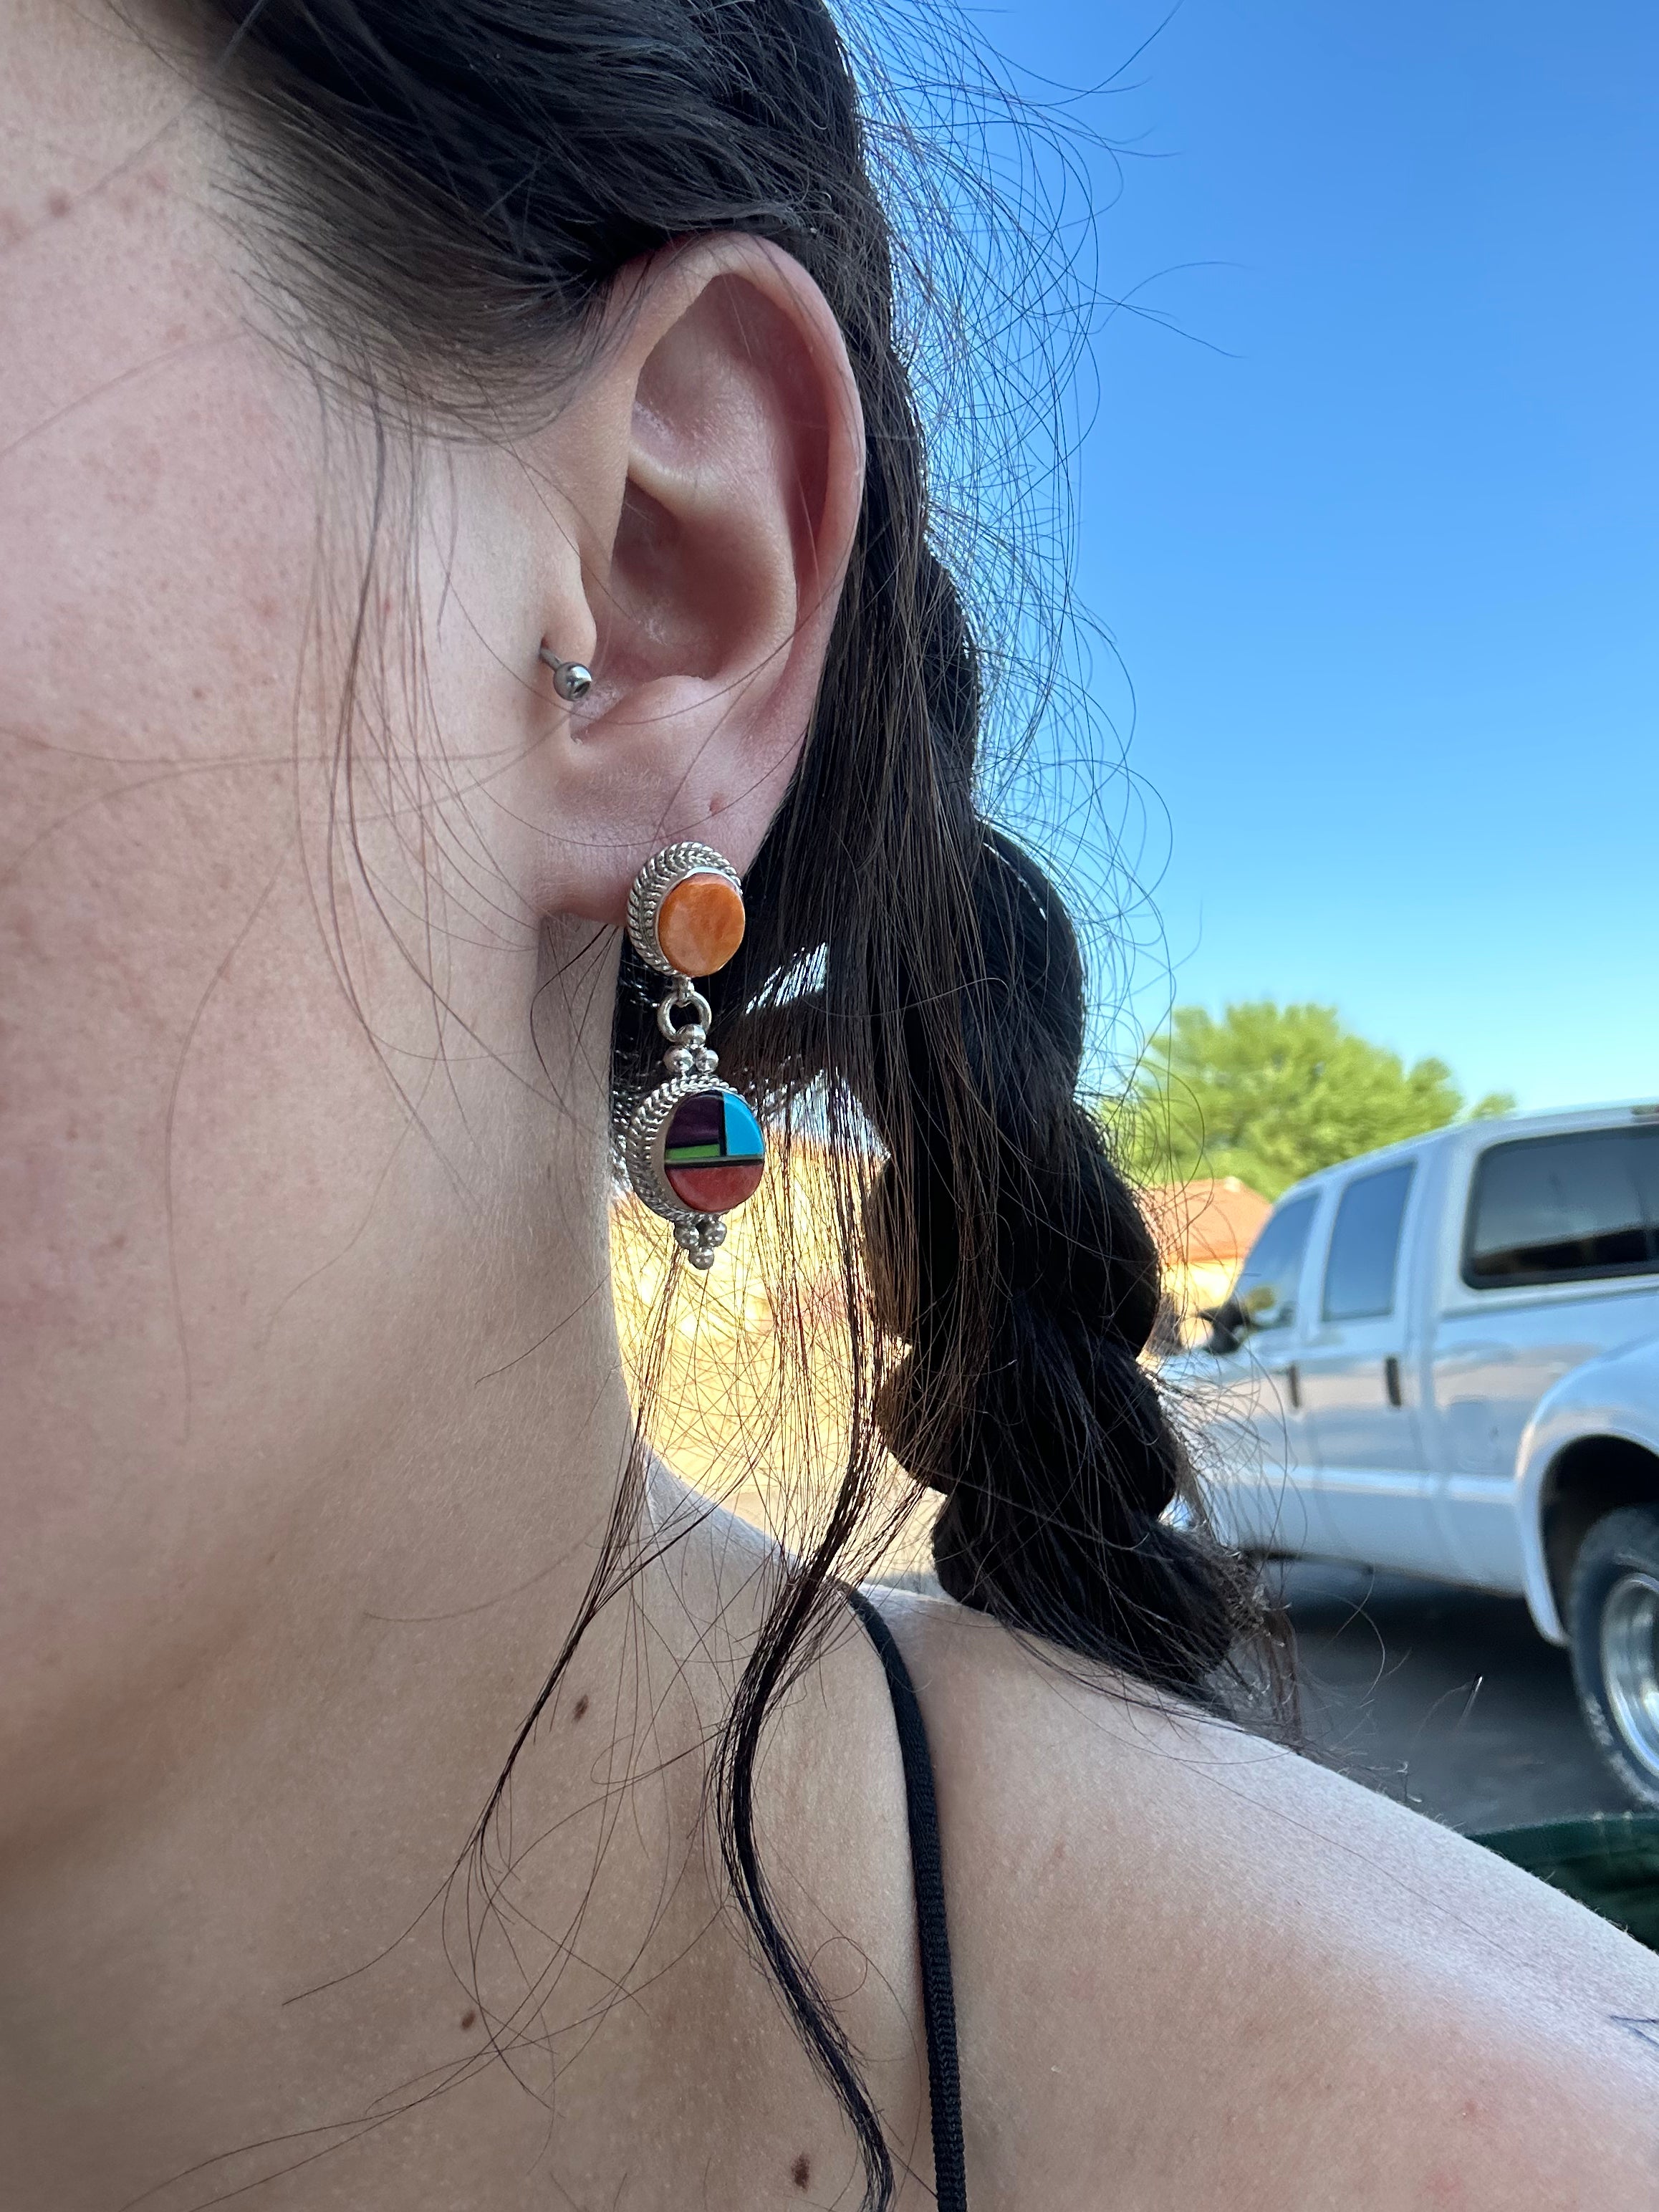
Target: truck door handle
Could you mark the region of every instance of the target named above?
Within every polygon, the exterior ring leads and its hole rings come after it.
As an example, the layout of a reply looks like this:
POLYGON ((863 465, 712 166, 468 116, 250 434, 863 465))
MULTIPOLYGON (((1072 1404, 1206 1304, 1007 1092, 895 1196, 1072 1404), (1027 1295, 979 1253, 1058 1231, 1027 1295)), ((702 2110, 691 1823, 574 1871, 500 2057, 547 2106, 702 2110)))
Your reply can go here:
POLYGON ((1397 1356, 1389 1355, 1383 1360, 1383 1375, 1387 1401, 1389 1406, 1397 1408, 1403 1405, 1400 1364, 1397 1356))

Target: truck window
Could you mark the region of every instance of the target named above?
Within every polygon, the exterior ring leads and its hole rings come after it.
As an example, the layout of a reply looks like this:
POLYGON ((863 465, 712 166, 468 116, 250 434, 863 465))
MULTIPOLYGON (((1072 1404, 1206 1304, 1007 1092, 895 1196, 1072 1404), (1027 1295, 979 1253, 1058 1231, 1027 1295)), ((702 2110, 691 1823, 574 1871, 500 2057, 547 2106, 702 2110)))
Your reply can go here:
POLYGON ((1659 1129, 1613 1129, 1514 1141, 1491 1148, 1476 1164, 1466 1226, 1462 1274, 1471 1287, 1498 1287, 1607 1277, 1659 1269, 1659 1129))
POLYGON ((1295 1317, 1297 1290, 1317 1200, 1312 1193, 1276 1210, 1263 1226, 1248 1257, 1233 1295, 1255 1331, 1288 1326, 1295 1317))
POLYGON ((1342 1193, 1332 1234, 1324 1278, 1322 1315, 1327 1321, 1347 1321, 1387 1315, 1393 1310, 1401 1228, 1415 1164, 1409 1161, 1354 1179, 1342 1193))

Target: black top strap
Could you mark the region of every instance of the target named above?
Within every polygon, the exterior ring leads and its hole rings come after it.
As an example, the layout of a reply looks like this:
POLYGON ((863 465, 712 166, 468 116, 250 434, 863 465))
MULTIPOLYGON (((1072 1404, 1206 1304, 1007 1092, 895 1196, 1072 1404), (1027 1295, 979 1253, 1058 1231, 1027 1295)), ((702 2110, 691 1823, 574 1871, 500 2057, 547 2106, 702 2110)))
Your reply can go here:
POLYGON ((967 2212, 957 2040, 933 1773, 924 1722, 911 1677, 890 1631, 877 1607, 858 1590, 848 1589, 849 1600, 871 1637, 886 1673, 903 1765, 920 1948, 938 2212, 967 2212))

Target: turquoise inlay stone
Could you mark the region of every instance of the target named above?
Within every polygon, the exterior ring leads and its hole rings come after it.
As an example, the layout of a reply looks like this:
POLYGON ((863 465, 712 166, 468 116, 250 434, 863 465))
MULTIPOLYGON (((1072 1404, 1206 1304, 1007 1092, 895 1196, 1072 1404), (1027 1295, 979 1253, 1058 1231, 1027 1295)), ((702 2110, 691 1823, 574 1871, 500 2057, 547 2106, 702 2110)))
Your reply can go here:
POLYGON ((765 1140, 757 1119, 744 1099, 734 1093, 724 1094, 724 1129, 726 1158, 732 1159, 764 1158, 765 1140))

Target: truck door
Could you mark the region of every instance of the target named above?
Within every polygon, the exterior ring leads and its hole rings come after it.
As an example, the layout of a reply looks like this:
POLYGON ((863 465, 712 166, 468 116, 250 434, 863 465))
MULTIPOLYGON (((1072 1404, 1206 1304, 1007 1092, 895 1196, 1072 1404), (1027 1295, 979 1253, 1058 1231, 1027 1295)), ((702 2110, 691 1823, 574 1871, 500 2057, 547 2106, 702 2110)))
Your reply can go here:
POLYGON ((1523 1582, 1513 1484, 1520 1437, 1542 1393, 1573 1367, 1659 1324, 1659 1127, 1626 1125, 1560 1133, 1494 1143, 1478 1158, 1471 1177, 1455 1296, 1438 1316, 1432 1362, 1434 1453, 1443 1469, 1441 1514, 1458 1577, 1490 1589, 1520 1589, 1523 1582))
POLYGON ((1311 1509, 1298 1359, 1302 1286, 1321 1196, 1317 1190, 1290 1197, 1264 1223, 1243 1269, 1232 1297, 1250 1318, 1238 1344, 1215 1361, 1215 1382, 1194 1408, 1201 1422, 1203 1467, 1218 1534, 1243 1550, 1287 1553, 1321 1553, 1327 1547, 1311 1509))
POLYGON ((1302 1364, 1302 1389, 1322 1513, 1335 1556, 1366 1564, 1433 1575, 1449 1566, 1433 1480, 1425 1450, 1416 1361, 1409 1357, 1407 1279, 1401 1258, 1411 1231, 1419 1163, 1408 1158, 1352 1178, 1340 1191, 1325 1259, 1316 1317, 1311 1317, 1302 1364))

